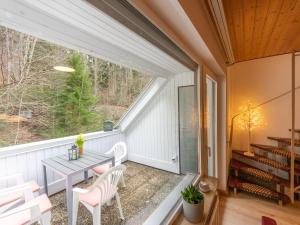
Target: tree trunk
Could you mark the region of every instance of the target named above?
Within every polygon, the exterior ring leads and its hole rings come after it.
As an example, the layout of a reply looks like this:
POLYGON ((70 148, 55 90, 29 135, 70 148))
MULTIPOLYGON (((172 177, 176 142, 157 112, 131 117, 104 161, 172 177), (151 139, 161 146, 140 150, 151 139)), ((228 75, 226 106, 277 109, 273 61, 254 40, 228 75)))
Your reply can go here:
POLYGON ((97 96, 98 88, 97 89, 98 81, 97 82, 98 74, 98 62, 97 58, 94 58, 94 70, 93 77, 94 75, 93 83, 94 95, 97 96))

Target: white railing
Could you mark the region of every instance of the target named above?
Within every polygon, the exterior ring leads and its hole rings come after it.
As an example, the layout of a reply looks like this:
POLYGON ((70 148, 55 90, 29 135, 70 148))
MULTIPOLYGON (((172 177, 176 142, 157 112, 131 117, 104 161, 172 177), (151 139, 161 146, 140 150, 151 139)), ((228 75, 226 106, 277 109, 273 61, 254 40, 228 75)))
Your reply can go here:
MULTIPOLYGON (((36 142, 0 148, 0 176, 3 176, 15 173, 22 173, 25 180, 36 180, 40 186, 43 186, 43 177, 41 160, 61 154, 66 154, 68 149, 74 144, 75 136, 66 137, 36 142)), ((103 153, 111 148, 117 141, 124 141, 124 136, 119 130, 108 132, 97 132, 85 134, 85 140, 84 149, 88 151, 97 151, 103 153)), ((50 186, 50 193, 54 193, 61 190, 65 186, 61 183, 63 182, 60 176, 51 171, 47 173, 49 188, 50 186)), ((0 188, 5 186, 8 184, 0 183, 0 188)))

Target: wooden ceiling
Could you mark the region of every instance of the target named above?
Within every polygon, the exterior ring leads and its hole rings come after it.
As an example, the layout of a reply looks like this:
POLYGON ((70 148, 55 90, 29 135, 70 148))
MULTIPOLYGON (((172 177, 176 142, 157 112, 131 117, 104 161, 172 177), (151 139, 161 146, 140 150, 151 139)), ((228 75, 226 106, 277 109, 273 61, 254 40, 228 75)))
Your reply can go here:
POLYGON ((289 53, 295 50, 300 50, 300 0, 223 0, 224 9, 233 52, 236 62, 244 61, 259 58, 282 54, 289 53))

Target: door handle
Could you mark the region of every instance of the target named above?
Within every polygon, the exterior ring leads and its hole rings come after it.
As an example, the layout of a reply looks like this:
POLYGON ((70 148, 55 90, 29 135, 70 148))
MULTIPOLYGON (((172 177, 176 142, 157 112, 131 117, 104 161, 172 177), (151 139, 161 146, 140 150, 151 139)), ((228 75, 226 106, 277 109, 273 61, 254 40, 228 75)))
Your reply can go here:
POLYGON ((208 156, 211 157, 211 147, 208 146, 207 148, 208 152, 208 156))

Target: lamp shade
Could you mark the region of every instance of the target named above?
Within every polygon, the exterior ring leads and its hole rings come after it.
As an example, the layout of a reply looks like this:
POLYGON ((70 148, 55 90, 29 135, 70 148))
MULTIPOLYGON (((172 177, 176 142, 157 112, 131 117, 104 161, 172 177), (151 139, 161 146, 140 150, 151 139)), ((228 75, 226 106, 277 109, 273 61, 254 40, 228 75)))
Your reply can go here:
POLYGON ((75 69, 71 68, 72 67, 60 66, 54 66, 53 68, 58 71, 65 72, 75 72, 75 69))

